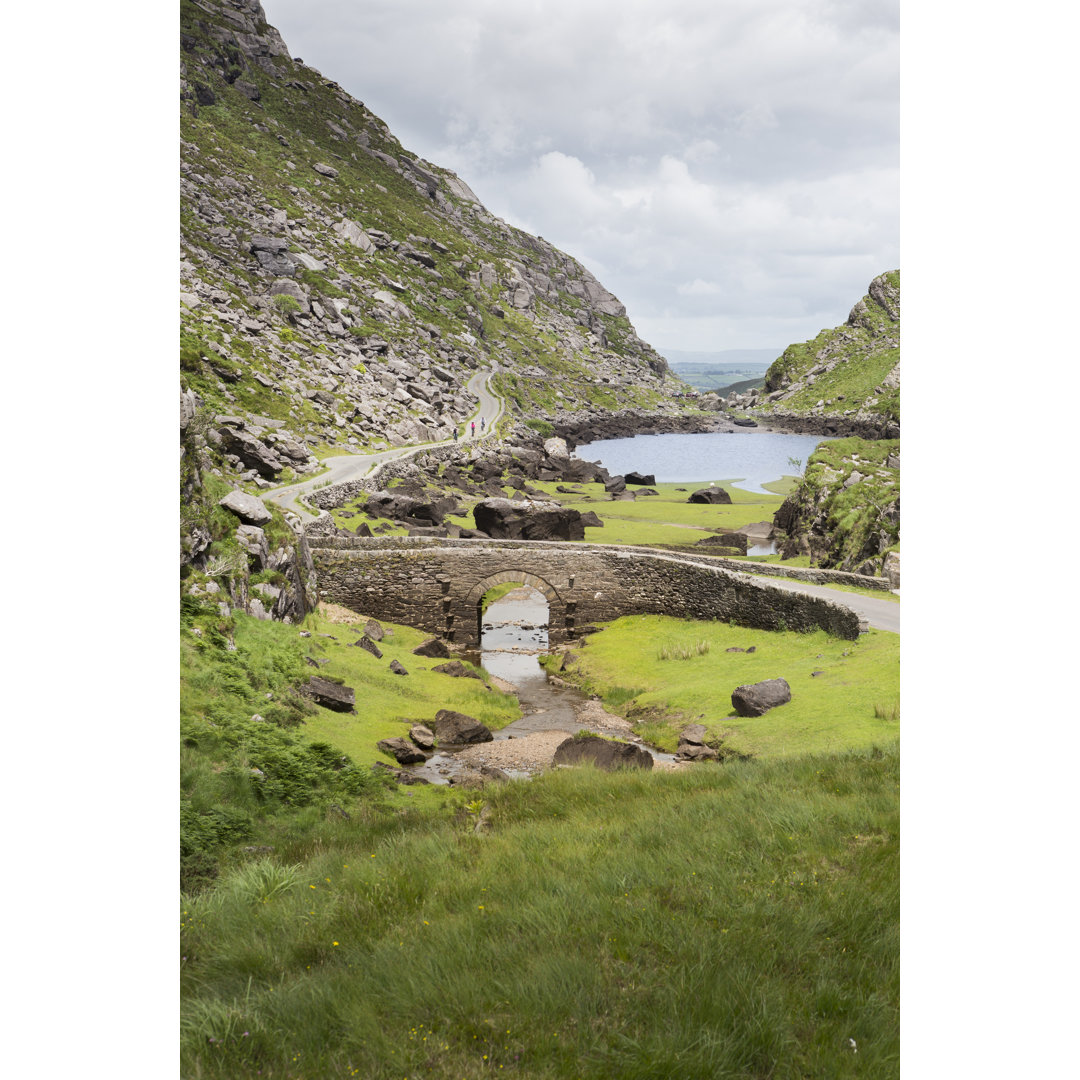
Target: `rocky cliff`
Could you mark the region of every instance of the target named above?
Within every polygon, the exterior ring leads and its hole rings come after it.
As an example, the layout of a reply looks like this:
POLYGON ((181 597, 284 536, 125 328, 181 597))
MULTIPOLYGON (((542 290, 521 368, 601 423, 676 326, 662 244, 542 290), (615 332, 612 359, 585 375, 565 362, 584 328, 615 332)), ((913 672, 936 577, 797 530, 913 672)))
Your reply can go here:
POLYGON ((843 326, 823 331, 811 341, 792 345, 770 366, 762 389, 729 398, 729 406, 752 409, 767 416, 770 423, 816 434, 856 435, 867 439, 899 437, 900 405, 900 271, 879 274, 870 284, 867 295, 856 303, 843 326))
POLYGON ((487 211, 463 179, 406 151, 378 117, 319 72, 293 57, 256 0, 181 0, 181 306, 182 388, 210 412, 238 417, 221 446, 226 465, 266 482, 288 469, 301 474, 315 466, 314 452, 333 446, 361 449, 447 438, 476 406, 465 382, 476 369, 498 367, 495 385, 521 415, 553 416, 562 409, 632 407, 671 412, 684 385, 668 375, 666 361, 636 335, 623 306, 585 267, 547 242, 514 229, 487 211), (263 449, 235 437, 245 428, 263 449))

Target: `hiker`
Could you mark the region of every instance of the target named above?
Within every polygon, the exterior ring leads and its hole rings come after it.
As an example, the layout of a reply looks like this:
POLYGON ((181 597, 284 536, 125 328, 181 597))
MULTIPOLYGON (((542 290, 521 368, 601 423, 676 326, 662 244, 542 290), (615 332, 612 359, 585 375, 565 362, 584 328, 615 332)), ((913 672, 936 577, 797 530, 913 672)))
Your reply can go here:
POLYGON ((471 426, 471 434, 474 439, 475 435, 476 426, 475 421, 472 421, 471 426))
POLYGON ((456 429, 456 424, 453 433, 453 438, 456 443, 458 440, 458 433, 456 429))
POLYGON ((485 428, 486 421, 484 417, 481 417, 481 431, 483 432, 485 428))

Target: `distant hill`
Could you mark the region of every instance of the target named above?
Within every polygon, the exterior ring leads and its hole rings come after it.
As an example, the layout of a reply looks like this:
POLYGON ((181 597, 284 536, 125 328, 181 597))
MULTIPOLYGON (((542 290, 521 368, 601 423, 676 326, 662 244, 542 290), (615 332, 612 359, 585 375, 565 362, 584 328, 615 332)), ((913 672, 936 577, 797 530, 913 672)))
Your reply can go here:
POLYGON ((680 371, 722 367, 740 371, 751 370, 765 370, 784 351, 778 348, 765 348, 761 349, 735 349, 711 351, 659 350, 668 361, 672 369, 680 371))
POLYGON ((762 385, 766 371, 781 350, 765 349, 745 349, 741 350, 723 350, 712 352, 667 350, 664 354, 672 370, 684 381, 698 390, 740 392, 762 385))

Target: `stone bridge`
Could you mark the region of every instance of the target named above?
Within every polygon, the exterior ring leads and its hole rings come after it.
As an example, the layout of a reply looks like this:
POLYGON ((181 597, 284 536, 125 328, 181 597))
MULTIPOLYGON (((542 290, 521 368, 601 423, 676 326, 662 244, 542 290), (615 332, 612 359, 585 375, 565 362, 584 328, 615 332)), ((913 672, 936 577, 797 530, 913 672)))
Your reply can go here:
POLYGON ((504 582, 520 582, 540 590, 549 604, 549 641, 558 643, 574 639, 581 627, 631 614, 662 614, 685 618, 714 619, 765 630, 823 630, 851 641, 859 635, 859 616, 841 604, 775 588, 741 573, 716 567, 705 561, 646 548, 583 543, 405 537, 361 538, 308 534, 307 542, 318 576, 320 597, 368 616, 417 627, 458 644, 479 645, 481 629, 480 601, 487 590, 504 582))

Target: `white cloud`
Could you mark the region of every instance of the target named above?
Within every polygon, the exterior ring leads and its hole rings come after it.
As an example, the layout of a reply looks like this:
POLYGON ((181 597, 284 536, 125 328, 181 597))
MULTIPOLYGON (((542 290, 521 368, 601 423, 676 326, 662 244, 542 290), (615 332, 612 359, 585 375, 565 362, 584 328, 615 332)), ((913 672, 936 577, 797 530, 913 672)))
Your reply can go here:
POLYGON ((898 265, 897 16, 895 4, 856 0, 672 0, 662 7, 651 0, 521 0, 457 0, 452 6, 429 0, 266 0, 267 16, 294 50, 372 107, 408 148, 461 174, 494 213, 550 240, 582 260, 628 306, 630 317, 649 341, 669 348, 780 347, 841 321, 875 274, 898 265))

